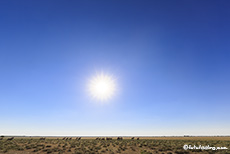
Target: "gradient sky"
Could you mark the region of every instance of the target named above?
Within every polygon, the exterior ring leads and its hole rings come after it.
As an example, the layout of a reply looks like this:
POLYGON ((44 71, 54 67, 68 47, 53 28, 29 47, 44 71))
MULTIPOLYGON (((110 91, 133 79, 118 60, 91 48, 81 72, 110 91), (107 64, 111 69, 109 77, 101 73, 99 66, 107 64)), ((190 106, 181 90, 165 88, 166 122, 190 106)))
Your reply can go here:
POLYGON ((0 2, 0 134, 7 135, 74 135, 78 136, 107 135, 212 135, 230 135, 229 113, 230 101, 230 2, 226 0, 219 1, 203 0, 124 0, 84 0, 80 1, 68 0, 21 0, 6 0, 0 2), (103 104, 90 98, 86 89, 89 79, 100 70, 116 78, 118 93, 109 101, 103 104))

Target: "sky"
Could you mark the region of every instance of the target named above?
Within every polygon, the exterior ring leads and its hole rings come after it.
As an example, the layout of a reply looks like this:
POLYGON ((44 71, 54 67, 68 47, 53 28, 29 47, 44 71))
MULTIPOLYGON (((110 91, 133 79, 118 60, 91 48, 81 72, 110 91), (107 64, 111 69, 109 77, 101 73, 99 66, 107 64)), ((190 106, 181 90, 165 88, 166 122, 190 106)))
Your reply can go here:
POLYGON ((67 1, 63 0, 9 0, 0 2, 0 134, 5 135, 85 136, 149 136, 198 135, 230 135, 229 111, 230 105, 230 17, 230 2, 226 0, 219 1, 207 0, 122 0, 81 0, 77 1, 71 0, 67 1), (103 103, 91 98, 87 90, 87 85, 90 79, 95 76, 98 72, 102 72, 113 77, 116 81, 117 91, 113 98, 103 103))

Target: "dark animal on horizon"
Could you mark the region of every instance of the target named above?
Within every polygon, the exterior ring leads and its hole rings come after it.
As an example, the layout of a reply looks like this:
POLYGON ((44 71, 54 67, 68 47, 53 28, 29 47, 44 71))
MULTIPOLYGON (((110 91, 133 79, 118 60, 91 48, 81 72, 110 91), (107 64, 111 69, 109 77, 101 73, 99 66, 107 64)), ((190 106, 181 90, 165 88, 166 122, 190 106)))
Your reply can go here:
POLYGON ((81 137, 77 137, 76 140, 79 140, 77 141, 81 140, 81 137))
POLYGON ((13 140, 15 138, 13 137, 9 138, 8 137, 7 141, 13 140))
POLYGON ((107 138, 102 137, 98 137, 94 140, 112 140, 112 138, 106 137, 107 138))
POLYGON ((132 137, 131 140, 134 140, 135 138, 136 137, 132 137))
POLYGON ((139 140, 139 137, 136 139, 139 140))
POLYGON ((47 138, 44 137, 42 138, 38 139, 40 140, 45 140, 47 138))
POLYGON ((123 138, 122 137, 118 137, 117 140, 123 140, 123 138))
POLYGON ((61 140, 65 140, 67 138, 65 137, 61 140))

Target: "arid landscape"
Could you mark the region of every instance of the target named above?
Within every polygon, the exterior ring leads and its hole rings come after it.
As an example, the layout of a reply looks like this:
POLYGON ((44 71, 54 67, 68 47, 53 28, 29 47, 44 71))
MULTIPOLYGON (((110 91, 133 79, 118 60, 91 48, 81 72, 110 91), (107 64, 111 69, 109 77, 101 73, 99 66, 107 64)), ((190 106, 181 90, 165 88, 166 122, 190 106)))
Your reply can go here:
POLYGON ((230 55, 230 0, 67 0, 0 0, 0 154, 204 154, 230 154, 230 55))
POLYGON ((205 150, 198 150, 200 149, 190 150, 192 149, 184 150, 183 147, 184 145, 199 146, 220 147, 230 147, 230 137, 13 137, 2 137, 0 141, 0 153, 15 154, 24 154, 39 153, 43 154, 47 153, 60 154, 98 154, 96 153, 105 154, 114 154, 118 153, 125 154, 161 154, 168 154, 205 153, 209 154, 213 153, 224 154, 230 154, 229 149, 223 150, 211 150, 213 149, 205 150))

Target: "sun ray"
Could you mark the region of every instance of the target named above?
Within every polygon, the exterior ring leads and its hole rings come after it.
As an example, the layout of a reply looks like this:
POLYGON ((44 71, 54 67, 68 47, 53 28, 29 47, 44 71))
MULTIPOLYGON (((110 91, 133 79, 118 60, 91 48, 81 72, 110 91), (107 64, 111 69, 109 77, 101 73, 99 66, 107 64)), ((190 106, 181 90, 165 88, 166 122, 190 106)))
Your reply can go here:
POLYGON ((116 90, 116 86, 115 79, 113 77, 103 73, 99 73, 101 74, 98 74, 90 80, 88 88, 90 94, 93 98, 101 101, 105 101, 111 99, 114 95, 116 90))

